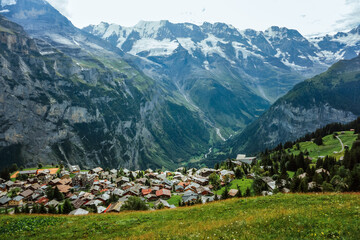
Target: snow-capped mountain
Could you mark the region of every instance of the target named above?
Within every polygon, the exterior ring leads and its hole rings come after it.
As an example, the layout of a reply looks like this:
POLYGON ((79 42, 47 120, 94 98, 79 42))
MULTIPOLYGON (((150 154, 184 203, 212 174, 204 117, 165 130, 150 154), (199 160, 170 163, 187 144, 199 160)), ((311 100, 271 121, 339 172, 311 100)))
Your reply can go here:
MULTIPOLYGON (((176 49, 181 48, 185 49, 190 55, 196 57, 198 53, 205 57, 217 55, 225 60, 231 65, 235 65, 244 60, 250 57, 261 59, 271 58, 275 58, 279 60, 279 67, 287 66, 303 75, 310 76, 321 72, 335 62, 342 59, 349 59, 358 55, 360 51, 360 38, 359 27, 347 33, 340 32, 333 36, 326 35, 326 36, 307 39, 296 30, 276 27, 274 26, 264 31, 257 31, 249 29, 241 31, 229 25, 222 23, 214 23, 216 24, 205 23, 200 26, 188 23, 178 24, 173 24, 167 21, 149 22, 142 21, 133 27, 125 27, 115 24, 101 23, 96 26, 92 25, 84 29, 93 34, 101 37, 107 40, 126 52, 135 55, 148 58, 169 56, 175 53, 176 49)), ((211 66, 204 60, 203 68, 208 70, 211 66)))
POLYGON ((154 79, 171 85, 175 84, 179 92, 185 96, 187 100, 203 111, 214 124, 224 130, 229 129, 227 137, 234 131, 239 130, 250 121, 260 115, 265 108, 288 91, 297 83, 324 71, 332 64, 341 59, 350 59, 360 52, 360 36, 356 28, 350 32, 320 38, 308 39, 295 30, 286 28, 272 27, 264 31, 257 31, 249 29, 241 31, 230 25, 222 23, 205 23, 200 26, 189 23, 174 24, 168 21, 147 22, 142 21, 133 27, 125 27, 115 24, 102 23, 83 28, 88 32, 104 39, 128 54, 143 71, 154 79), (225 95, 238 97, 237 99, 220 97, 220 87, 226 91, 225 95), (216 91, 209 91, 215 84, 216 91), (220 107, 214 107, 214 100, 220 107), (217 120, 213 115, 221 115, 217 120), (228 105, 236 107, 226 109, 228 105), (232 119, 227 122, 222 119, 232 119))

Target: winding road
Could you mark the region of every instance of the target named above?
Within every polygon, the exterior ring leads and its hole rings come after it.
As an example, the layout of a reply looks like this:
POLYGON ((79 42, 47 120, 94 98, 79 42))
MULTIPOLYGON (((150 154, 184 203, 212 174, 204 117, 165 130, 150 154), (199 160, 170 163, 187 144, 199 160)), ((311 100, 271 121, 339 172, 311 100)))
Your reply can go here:
POLYGON ((339 153, 343 152, 344 150, 344 145, 341 139, 337 136, 336 137, 339 141, 342 147, 341 151, 339 153))

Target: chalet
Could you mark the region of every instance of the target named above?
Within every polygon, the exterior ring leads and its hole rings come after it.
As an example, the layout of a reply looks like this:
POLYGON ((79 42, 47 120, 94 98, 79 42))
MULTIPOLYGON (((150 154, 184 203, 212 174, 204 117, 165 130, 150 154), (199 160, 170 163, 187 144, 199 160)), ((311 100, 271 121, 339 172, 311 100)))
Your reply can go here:
POLYGON ((130 183, 126 183, 124 184, 123 184, 119 187, 123 190, 126 190, 132 187, 133 185, 130 183))
POLYGON ((81 170, 79 166, 77 165, 69 165, 69 171, 72 173, 79 173, 81 170))
POLYGON ((112 212, 119 213, 121 210, 121 206, 125 203, 120 201, 119 202, 111 204, 111 205, 106 211, 106 213, 110 213, 112 212))
POLYGON ((156 191, 156 196, 163 199, 167 199, 171 198, 171 191, 167 189, 163 189, 156 191))
POLYGON ((0 178, 0 184, 2 184, 6 182, 3 178, 0 178))
POLYGON ((185 203, 192 202, 192 201, 196 201, 199 195, 196 193, 189 191, 185 193, 182 197, 182 201, 185 203))
POLYGON ((11 198, 5 195, 6 196, 1 197, 0 200, 0 206, 4 206, 10 202, 11 200, 11 198))
POLYGON ((163 205, 164 208, 170 208, 168 209, 177 208, 173 205, 170 205, 167 201, 160 199, 158 199, 154 204, 154 205, 157 209, 159 206, 159 205, 163 205))
POLYGON ((34 191, 40 188, 41 187, 40 184, 36 183, 34 184, 33 184, 28 188, 34 191))
POLYGON ((110 169, 110 173, 113 175, 116 175, 117 174, 117 170, 116 169, 112 169, 111 171, 110 169))
POLYGON ((50 207, 50 206, 57 207, 60 203, 54 199, 52 200, 48 202, 47 202, 45 206, 50 207))
POLYGON ((146 178, 140 178, 135 181, 138 183, 140 183, 145 185, 145 184, 147 180, 146 178))
POLYGON ((84 205, 87 201, 86 200, 82 198, 77 198, 79 199, 74 200, 72 203, 74 207, 75 208, 77 209, 84 205))
POLYGON ((32 175, 35 176, 37 174, 37 170, 29 170, 25 171, 19 171, 19 173, 17 174, 30 176, 32 175))
POLYGON ((31 197, 34 192, 32 190, 28 189, 29 190, 26 190, 20 193, 20 197, 21 196, 25 199, 23 200, 27 200, 31 198, 31 197))
POLYGON ((123 196, 139 196, 139 192, 134 189, 130 189, 132 188, 128 189, 124 191, 123 196))
POLYGON ((9 180, 10 181, 5 182, 4 184, 6 185, 7 189, 10 189, 14 184, 14 182, 9 180))
POLYGON ((265 182, 272 192, 276 187, 276 182, 270 177, 264 177, 263 176, 262 181, 265 182))
POLYGON ((223 171, 220 171, 220 175, 222 180, 224 180, 226 176, 230 179, 229 180, 233 179, 235 178, 235 174, 234 171, 225 170, 221 170, 223 171))
POLYGON ((153 170, 149 168, 145 170, 145 173, 152 173, 153 171, 153 170))
POLYGON ((142 196, 147 196, 145 195, 151 194, 152 190, 153 189, 142 189, 141 194, 142 192, 142 196))
POLYGON ((97 199, 103 202, 103 203, 107 203, 105 202, 110 199, 110 195, 106 193, 102 195, 97 197, 97 199))
POLYGON ((60 180, 62 179, 59 178, 58 178, 51 180, 49 183, 49 185, 53 186, 60 185, 61 185, 60 180))
POLYGON ((207 177, 211 175, 213 173, 217 171, 214 169, 207 168, 203 168, 199 170, 198 169, 197 174, 203 177, 207 177))
POLYGON ((197 169, 196 168, 192 168, 188 170, 187 169, 187 174, 190 175, 192 175, 196 173, 197 169))
POLYGON ((250 165, 256 161, 256 157, 246 157, 246 155, 244 154, 238 154, 236 158, 236 161, 239 162, 250 165))
POLYGON ((23 199, 24 199, 23 197, 18 195, 19 196, 17 196, 11 200, 10 200, 8 204, 10 205, 8 206, 19 206, 23 204, 23 199))
POLYGON ((123 196, 124 192, 123 190, 117 188, 113 190, 113 194, 120 197, 123 196))
POLYGON ((237 189, 230 189, 228 193, 230 195, 228 196, 235 197, 237 195, 238 191, 237 189))
POLYGON ((72 183, 71 179, 66 179, 68 178, 64 179, 60 179, 59 183, 58 181, 59 185, 70 185, 72 183))
POLYGON ((200 187, 196 189, 196 191, 198 194, 206 196, 207 195, 213 195, 213 194, 210 190, 209 188, 205 187, 200 187))
POLYGON ((79 208, 75 210, 74 210, 69 213, 69 215, 85 215, 89 214, 89 211, 79 208))
POLYGON ((115 180, 115 181, 118 187, 119 186, 120 186, 126 183, 129 183, 130 181, 131 180, 127 177, 120 177, 115 180))
POLYGON ((58 188, 60 192, 66 195, 67 194, 71 191, 70 190, 72 187, 68 185, 57 185, 56 187, 58 188))
POLYGON ((36 202, 37 204, 41 204, 46 205, 49 201, 50 200, 46 197, 43 197, 39 198, 36 202))
POLYGON ((184 187, 181 185, 176 185, 175 187, 175 191, 179 193, 179 192, 183 192, 184 191, 184 187))
POLYGON ((4 184, 0 184, 0 191, 4 191, 3 192, 7 191, 7 186, 4 184))
POLYGON ((95 180, 98 180, 98 175, 94 174, 89 174, 85 172, 81 172, 77 174, 72 178, 72 182, 73 186, 78 186, 83 188, 87 186, 92 186, 95 180))
POLYGON ((91 170, 90 171, 91 174, 99 174, 103 172, 103 169, 100 167, 96 167, 98 168, 95 168, 91 170))
POLYGON ((46 180, 50 179, 51 177, 49 173, 50 172, 45 171, 41 171, 43 172, 38 173, 37 177, 38 179, 43 181, 46 180))
POLYGON ((208 185, 209 181, 208 178, 200 177, 193 177, 193 181, 203 186, 204 186, 208 185))
POLYGON ((157 194, 149 193, 151 194, 147 194, 145 197, 145 199, 147 199, 149 201, 154 201, 158 199, 159 198, 155 195, 157 194))

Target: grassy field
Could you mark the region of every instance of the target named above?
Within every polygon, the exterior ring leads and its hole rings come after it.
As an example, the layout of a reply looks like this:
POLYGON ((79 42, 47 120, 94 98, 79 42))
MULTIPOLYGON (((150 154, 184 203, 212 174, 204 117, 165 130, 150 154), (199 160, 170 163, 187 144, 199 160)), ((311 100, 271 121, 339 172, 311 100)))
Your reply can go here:
POLYGON ((170 199, 167 200, 167 202, 171 205, 175 205, 177 207, 179 206, 179 202, 181 199, 182 198, 181 195, 172 195, 170 199))
POLYGON ((117 214, 89 215, 85 216, 58 216, 24 215, 12 216, 4 215, 0 216, 0 239, 119 239, 328 239, 332 238, 341 239, 358 239, 360 228, 360 194, 332 194, 278 194, 274 196, 250 198, 233 199, 171 210, 167 210, 140 212, 128 212, 117 214))
MULTIPOLYGON (((245 178, 241 179, 236 179, 231 182, 227 185, 228 189, 228 190, 233 189, 237 189, 237 185, 239 186, 242 193, 243 194, 245 193, 247 188, 253 189, 252 188, 252 184, 253 180, 252 179, 248 179, 245 178)), ((219 190, 215 192, 217 195, 221 195, 223 191, 224 191, 226 187, 224 186, 219 190)))
MULTIPOLYGON (((312 142, 303 142, 299 144, 300 146, 300 150, 304 153, 306 149, 309 153, 309 157, 311 157, 316 161, 319 155, 320 156, 327 156, 327 155, 336 157, 338 159, 345 154, 343 153, 345 152, 334 154, 334 152, 340 152, 341 150, 341 145, 338 139, 334 138, 333 139, 333 135, 328 135, 323 138, 323 145, 319 146, 312 142)), ((348 131, 345 131, 344 134, 340 134, 340 132, 338 132, 338 136, 342 141, 344 145, 348 145, 350 148, 357 137, 357 135, 352 132, 348 131)), ((296 149, 296 145, 294 147, 290 149, 290 152, 296 155, 300 153, 300 151, 296 149)))

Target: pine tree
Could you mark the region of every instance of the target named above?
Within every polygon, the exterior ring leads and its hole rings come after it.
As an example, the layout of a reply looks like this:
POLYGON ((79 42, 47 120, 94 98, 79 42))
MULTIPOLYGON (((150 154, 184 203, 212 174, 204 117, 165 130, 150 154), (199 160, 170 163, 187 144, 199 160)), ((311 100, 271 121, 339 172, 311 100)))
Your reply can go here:
POLYGON ((225 188, 221 195, 221 199, 225 199, 229 198, 229 192, 227 187, 225 187, 225 188))
POLYGON ((30 213, 29 205, 27 203, 25 206, 25 213, 30 213))
POLYGON ((64 199, 64 195, 60 192, 57 186, 56 186, 54 190, 54 194, 53 196, 56 200, 61 201, 64 199))
POLYGON ((251 196, 251 192, 249 186, 246 190, 245 195, 246 197, 250 197, 251 196))
POLYGON ((39 211, 40 214, 47 214, 47 211, 44 205, 45 204, 41 204, 39 211))
POLYGON ((57 213, 60 214, 64 213, 62 212, 62 208, 61 205, 58 205, 58 209, 57 213))
POLYGON ((20 212, 19 208, 17 207, 19 206, 16 206, 14 212, 15 214, 19 214, 20 212))
POLYGON ((241 198, 242 197, 242 193, 240 188, 237 184, 237 189, 238 191, 236 195, 236 197, 241 198))
POLYGON ((62 213, 64 214, 68 214, 69 213, 73 210, 73 207, 69 200, 70 199, 66 199, 63 205, 62 213))
POLYGON ((214 199, 214 201, 218 201, 219 199, 218 200, 218 196, 219 195, 215 194, 214 199))

